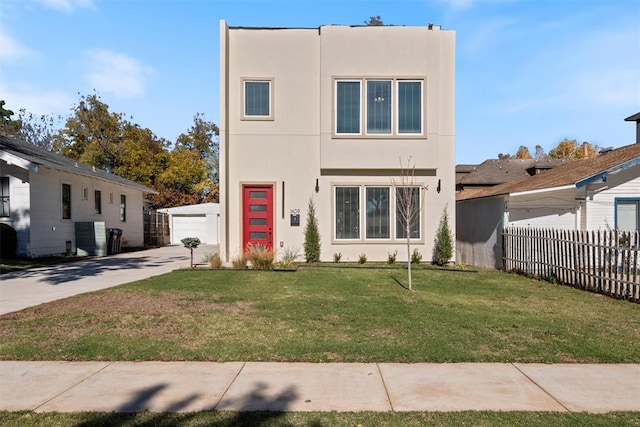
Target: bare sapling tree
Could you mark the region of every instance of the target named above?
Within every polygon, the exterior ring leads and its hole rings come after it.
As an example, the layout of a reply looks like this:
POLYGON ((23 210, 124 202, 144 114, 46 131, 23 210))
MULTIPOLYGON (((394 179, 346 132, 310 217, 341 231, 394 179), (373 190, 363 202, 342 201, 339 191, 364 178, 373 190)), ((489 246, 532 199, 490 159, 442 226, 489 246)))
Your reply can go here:
POLYGON ((400 158, 400 173, 399 180, 391 180, 395 190, 398 218, 400 223, 398 229, 399 237, 406 236, 407 260, 408 284, 408 289, 412 291, 411 246, 411 239, 413 234, 419 233, 420 223, 420 215, 424 198, 424 194, 429 187, 417 184, 415 176, 415 165, 409 157, 405 166, 400 158))

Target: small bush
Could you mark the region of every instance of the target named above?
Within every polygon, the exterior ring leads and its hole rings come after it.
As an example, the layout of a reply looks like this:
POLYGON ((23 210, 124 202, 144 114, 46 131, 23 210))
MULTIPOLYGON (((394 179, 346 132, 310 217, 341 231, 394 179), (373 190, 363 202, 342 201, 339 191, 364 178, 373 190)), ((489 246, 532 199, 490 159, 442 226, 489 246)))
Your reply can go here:
POLYGON ((359 256, 358 263, 361 264, 365 264, 367 261, 367 257, 365 253, 361 253, 359 256))
POLYGON ((411 263, 414 264, 420 264, 422 260, 422 254, 420 254, 417 248, 415 248, 411 256, 411 263))
POLYGON ((292 266, 296 261, 299 256, 300 249, 295 249, 285 248, 282 252, 277 263, 276 263, 278 267, 283 268, 288 268, 292 266))
POLYGON ((213 269, 221 269, 223 264, 222 261, 221 257, 216 253, 211 256, 208 261, 209 266, 213 269))
POLYGON ((396 262, 397 254, 397 250, 392 253, 388 253, 388 258, 387 263, 390 264, 395 264, 396 262))
POLYGON ((333 255, 333 259, 334 263, 339 263, 341 261, 342 253, 334 253, 333 255))
POLYGON ((434 249, 434 261, 437 265, 442 266, 448 264, 453 255, 454 239, 448 224, 448 215, 445 207, 436 234, 434 249))
POLYGON ((311 199, 308 205, 308 209, 307 220, 304 233, 305 236, 304 245, 305 258, 307 263, 320 262, 321 242, 318 225, 318 221, 313 200, 311 199))
POLYGON ((17 247, 17 234, 16 230, 7 224, 0 223, 0 258, 5 259, 14 258, 17 247))
POLYGON ((274 261, 274 253, 272 249, 268 249, 262 245, 257 245, 249 244, 247 247, 246 258, 250 261, 254 269, 262 270, 266 270, 271 269, 274 261))
POLYGON ((231 261, 233 268, 238 269, 246 269, 247 267, 247 257, 243 254, 239 254, 231 260, 231 261))

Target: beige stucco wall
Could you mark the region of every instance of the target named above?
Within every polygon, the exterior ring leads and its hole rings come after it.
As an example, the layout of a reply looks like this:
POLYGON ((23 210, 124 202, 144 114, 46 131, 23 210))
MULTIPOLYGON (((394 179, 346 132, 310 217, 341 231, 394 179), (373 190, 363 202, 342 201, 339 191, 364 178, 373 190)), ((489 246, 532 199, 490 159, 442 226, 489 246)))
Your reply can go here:
POLYGON ((272 184, 274 189, 274 247, 303 250, 304 228, 309 200, 313 199, 316 205, 322 242, 322 260, 331 261, 334 253, 343 253, 343 260, 354 260, 363 252, 372 260, 385 261, 388 253, 397 250, 399 260, 406 259, 403 240, 344 242, 333 239, 333 189, 335 185, 389 185, 398 179, 400 162, 411 158, 417 170, 416 184, 427 185, 423 215, 423 236, 417 244, 426 261, 430 261, 435 232, 443 210, 447 207, 453 233, 455 213, 455 159, 454 80, 455 32, 423 27, 359 27, 327 26, 311 29, 263 29, 229 28, 223 20, 220 26, 220 160, 221 256, 227 261, 239 253, 242 245, 242 210, 241 189, 243 184, 272 184), (335 77, 361 77, 421 78, 425 81, 425 134, 419 137, 378 137, 336 138, 333 132, 334 81, 335 77), (242 78, 271 79, 273 86, 273 118, 269 120, 242 120, 242 78), (291 211, 301 213, 300 227, 290 226, 291 211), (317 179, 319 191, 314 191, 317 179), (441 191, 436 192, 439 180, 441 191))

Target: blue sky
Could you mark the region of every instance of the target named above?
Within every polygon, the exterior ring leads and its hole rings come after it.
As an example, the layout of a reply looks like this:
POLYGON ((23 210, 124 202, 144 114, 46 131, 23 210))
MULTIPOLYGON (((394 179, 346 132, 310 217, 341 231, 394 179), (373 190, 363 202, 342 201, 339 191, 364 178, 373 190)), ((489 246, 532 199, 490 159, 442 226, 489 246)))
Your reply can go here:
POLYGON ((112 112, 124 113, 132 121, 171 141, 190 127, 195 113, 203 113, 206 119, 219 123, 219 21, 224 18, 231 26, 314 27, 329 24, 361 24, 371 16, 380 15, 385 24, 416 26, 432 23, 456 31, 456 163, 479 163, 500 153, 514 153, 521 144, 532 149, 539 143, 547 152, 565 137, 593 143, 601 147, 626 145, 634 142, 636 126, 622 119, 640 111, 640 0, 399 0, 393 1, 323 0, 1 0, 0 5, 0 96, 14 112, 22 108, 35 114, 68 115, 80 96, 97 92, 112 112))

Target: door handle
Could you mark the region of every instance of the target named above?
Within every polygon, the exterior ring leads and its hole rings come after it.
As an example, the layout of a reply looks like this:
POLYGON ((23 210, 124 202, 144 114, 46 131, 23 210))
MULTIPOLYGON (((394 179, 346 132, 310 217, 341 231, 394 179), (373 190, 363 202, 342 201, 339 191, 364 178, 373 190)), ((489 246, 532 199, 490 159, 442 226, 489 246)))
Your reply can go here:
POLYGON ((269 228, 268 231, 268 243, 271 244, 272 242, 272 228, 269 228))

